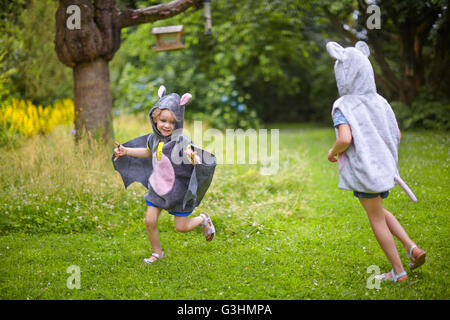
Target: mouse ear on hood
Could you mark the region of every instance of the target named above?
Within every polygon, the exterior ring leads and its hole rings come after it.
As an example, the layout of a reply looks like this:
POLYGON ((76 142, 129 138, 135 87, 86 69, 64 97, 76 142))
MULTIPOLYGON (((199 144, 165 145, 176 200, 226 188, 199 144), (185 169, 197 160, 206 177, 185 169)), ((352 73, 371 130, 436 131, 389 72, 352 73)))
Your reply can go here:
POLYGON ((355 48, 359 50, 361 52, 367 57, 369 57, 370 53, 370 50, 366 42, 362 41, 358 41, 355 45, 355 48))
POLYGON ((343 59, 344 52, 344 48, 342 46, 335 42, 329 42, 326 44, 326 48, 331 57, 335 58, 334 59, 342 61, 343 59))
POLYGON ((192 97, 193 96, 189 93, 185 93, 181 98, 180 103, 181 106, 186 105, 192 97))
POLYGON ((162 84, 158 90, 158 97, 161 98, 165 95, 166 91, 166 89, 164 85, 163 86, 162 84))

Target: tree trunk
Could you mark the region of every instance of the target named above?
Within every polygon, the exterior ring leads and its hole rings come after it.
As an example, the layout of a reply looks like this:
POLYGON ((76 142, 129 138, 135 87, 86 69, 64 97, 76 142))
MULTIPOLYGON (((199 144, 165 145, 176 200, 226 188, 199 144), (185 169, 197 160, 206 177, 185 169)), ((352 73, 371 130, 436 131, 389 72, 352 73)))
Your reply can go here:
POLYGON ((401 54, 404 65, 404 68, 402 78, 402 85, 401 89, 403 92, 400 101, 409 105, 411 105, 415 98, 417 90, 416 89, 416 82, 419 60, 418 62, 414 46, 415 34, 416 33, 415 28, 404 28, 408 30, 400 33, 401 41, 401 54))
POLYGON ((112 118, 112 100, 110 86, 110 82, 108 62, 103 58, 100 57, 91 62, 85 62, 77 64, 73 69, 74 79, 75 121, 75 127, 78 139, 86 131, 90 133, 96 138, 100 138, 106 143, 110 142, 113 137, 112 118))
POLYGON ((56 25, 55 48, 59 60, 68 66, 73 68, 74 82, 75 117, 74 121, 77 141, 86 132, 97 138, 101 138, 106 143, 111 141, 113 137, 112 120, 112 103, 108 63, 120 46, 120 30, 117 23, 118 11, 113 0, 60 0, 60 4, 56 14, 56 25), (79 8, 79 28, 70 28, 67 22, 74 18, 74 13, 66 10, 70 6, 79 8))
MULTIPOLYGON (((413 103, 418 93, 420 88, 426 85, 425 70, 425 63, 423 54, 423 50, 430 33, 439 16, 442 8, 438 5, 432 5, 429 3, 419 11, 415 9, 415 6, 410 6, 406 9, 398 5, 398 1, 382 1, 382 7, 387 16, 391 19, 400 42, 402 70, 400 72, 390 67, 384 56, 384 46, 385 42, 390 36, 388 28, 380 30, 367 30, 369 42, 374 48, 374 56, 376 61, 382 72, 378 77, 383 79, 383 88, 392 95, 389 98, 397 100, 409 105, 413 103)), ((362 13, 363 21, 367 21, 368 17, 367 10, 367 1, 362 0, 358 0, 359 11, 362 13)), ((441 40, 438 36, 437 41, 441 40)))

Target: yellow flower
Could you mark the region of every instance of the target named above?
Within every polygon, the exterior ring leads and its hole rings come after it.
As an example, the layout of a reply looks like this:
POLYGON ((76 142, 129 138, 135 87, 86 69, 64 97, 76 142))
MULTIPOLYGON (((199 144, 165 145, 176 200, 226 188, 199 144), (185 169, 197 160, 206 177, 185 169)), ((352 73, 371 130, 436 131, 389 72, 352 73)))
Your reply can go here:
POLYGON ((67 124, 74 121, 74 102, 70 99, 65 99, 57 101, 52 105, 44 107, 40 105, 36 106, 30 101, 20 100, 13 98, 11 105, 2 108, 0 115, 0 124, 11 132, 16 132, 22 134, 27 137, 30 137, 39 133, 48 133, 55 127, 62 124, 67 124))

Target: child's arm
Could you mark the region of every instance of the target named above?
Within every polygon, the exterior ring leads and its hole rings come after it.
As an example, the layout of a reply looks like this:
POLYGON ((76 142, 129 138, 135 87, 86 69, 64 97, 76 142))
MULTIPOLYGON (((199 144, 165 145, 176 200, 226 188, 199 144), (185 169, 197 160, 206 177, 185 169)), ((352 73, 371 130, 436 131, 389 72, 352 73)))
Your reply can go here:
POLYGON ((121 145, 117 142, 115 142, 117 148, 114 149, 114 154, 115 152, 116 157, 114 161, 118 159, 121 156, 127 155, 139 158, 147 158, 151 156, 151 152, 146 148, 128 148, 121 145))
POLYGON ((335 162, 338 160, 334 157, 341 153, 345 151, 350 145, 352 141, 352 135, 350 126, 347 124, 340 124, 338 127, 338 137, 335 142, 334 146, 329 150, 328 155, 328 160, 331 162, 335 162))

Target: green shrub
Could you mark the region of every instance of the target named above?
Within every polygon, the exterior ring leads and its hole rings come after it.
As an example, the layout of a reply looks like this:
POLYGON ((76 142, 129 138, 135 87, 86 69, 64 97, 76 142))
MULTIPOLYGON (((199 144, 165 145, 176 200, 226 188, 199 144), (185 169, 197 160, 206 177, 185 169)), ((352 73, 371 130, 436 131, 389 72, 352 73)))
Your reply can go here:
POLYGON ((419 128, 441 130, 448 131, 450 128, 450 101, 443 96, 432 95, 426 87, 419 94, 411 106, 405 104, 397 101, 392 102, 391 105, 396 115, 400 128, 406 130, 414 128, 419 128))
POLYGON ((7 96, 11 96, 19 99, 30 100, 35 104, 47 105, 58 99, 65 98, 72 95, 73 82, 71 69, 63 65, 58 59, 54 49, 55 25, 55 13, 59 2, 52 0, 32 0, 28 1, 16 0, 0 6, 0 63, 0 102, 6 100, 11 102, 7 96))
MULTIPOLYGON (((237 84, 236 77, 232 74, 210 78, 207 73, 201 71, 201 61, 195 57, 195 52, 191 50, 159 52, 153 52, 150 46, 142 46, 143 42, 148 42, 148 36, 151 32, 152 25, 147 24, 140 26, 134 30, 122 30, 122 45, 115 58, 111 63, 111 80, 115 108, 131 111, 136 113, 147 112, 158 101, 157 92, 160 85, 166 86, 168 92, 175 92, 181 95, 187 92, 191 93, 193 98, 186 108, 185 116, 187 120, 202 120, 206 121, 215 128, 241 128, 258 127, 258 119, 255 111, 249 110, 248 103, 251 97, 240 90, 237 84)), ((186 42, 194 42, 195 36, 186 37, 186 42)))

